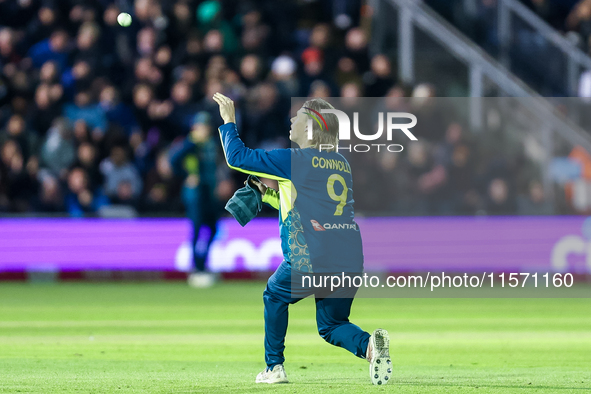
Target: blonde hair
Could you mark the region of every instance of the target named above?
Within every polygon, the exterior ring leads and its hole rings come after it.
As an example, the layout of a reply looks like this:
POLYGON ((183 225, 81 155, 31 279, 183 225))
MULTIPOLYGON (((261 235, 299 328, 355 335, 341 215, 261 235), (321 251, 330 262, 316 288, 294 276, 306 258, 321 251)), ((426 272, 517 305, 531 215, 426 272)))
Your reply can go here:
MULTIPOLYGON (((324 113, 322 116, 326 123, 326 125, 321 121, 319 126, 318 122, 312 122, 312 138, 310 146, 316 148, 320 148, 320 145, 332 145, 333 149, 326 149, 326 151, 335 151, 339 142, 338 137, 339 125, 337 115, 329 113, 324 113)), ((303 108, 311 115, 317 116, 309 109, 319 112, 323 109, 335 109, 332 105, 322 98, 314 98, 309 100, 308 100, 303 104, 303 108)))

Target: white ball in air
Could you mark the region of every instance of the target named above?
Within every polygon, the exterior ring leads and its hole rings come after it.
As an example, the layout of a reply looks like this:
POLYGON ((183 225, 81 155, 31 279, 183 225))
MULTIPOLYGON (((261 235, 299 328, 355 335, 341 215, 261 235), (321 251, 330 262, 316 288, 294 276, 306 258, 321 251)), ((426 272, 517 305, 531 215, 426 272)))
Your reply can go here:
POLYGON ((121 27, 126 27, 130 26, 132 22, 132 18, 130 14, 128 13, 120 13, 117 18, 117 21, 121 27))

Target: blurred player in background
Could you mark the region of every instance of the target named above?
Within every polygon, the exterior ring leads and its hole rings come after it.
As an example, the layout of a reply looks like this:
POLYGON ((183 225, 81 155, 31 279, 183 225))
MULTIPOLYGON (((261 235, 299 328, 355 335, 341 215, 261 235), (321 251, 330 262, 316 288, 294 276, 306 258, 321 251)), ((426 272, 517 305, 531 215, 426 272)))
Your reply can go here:
POLYGON ((316 316, 319 334, 329 343, 341 347, 370 362, 370 377, 373 384, 387 384, 392 372, 389 354, 389 337, 386 330, 376 329, 372 336, 348 320, 353 299, 357 291, 357 287, 340 287, 335 289, 304 287, 302 277, 310 274, 345 273, 361 274, 363 270, 363 256, 360 232, 354 219, 351 170, 347 160, 335 150, 338 145, 338 122, 335 114, 318 114, 323 109, 335 109, 323 99, 309 99, 291 120, 290 140, 300 147, 295 149, 277 149, 270 151, 246 148, 238 135, 233 100, 217 92, 213 99, 218 103, 224 124, 219 128, 221 140, 229 167, 246 173, 278 181, 279 192, 256 182, 264 201, 279 211, 281 240, 284 260, 268 281, 264 294, 265 315, 265 356, 267 368, 256 376, 256 383, 284 383, 288 382, 284 366, 284 344, 288 322, 288 306, 314 293, 317 312, 316 316), (312 122, 312 138, 308 139, 307 128, 308 116, 317 116, 318 122, 312 122), (326 230, 320 223, 337 224, 337 229, 326 230), (334 164, 330 169, 320 164, 329 161, 334 164), (320 146, 330 146, 333 148, 319 150, 320 146))
POLYGON ((218 145, 212 137, 211 120, 209 113, 202 111, 195 115, 191 131, 182 143, 171 152, 170 160, 175 173, 185 177, 182 193, 182 199, 186 209, 187 217, 191 220, 193 229, 192 240, 193 273, 188 277, 188 283, 195 287, 208 287, 212 285, 215 278, 212 273, 207 272, 206 263, 209 248, 217 232, 217 223, 221 214, 221 204, 216 194, 218 145), (204 226, 209 230, 204 244, 198 244, 199 237, 204 226))

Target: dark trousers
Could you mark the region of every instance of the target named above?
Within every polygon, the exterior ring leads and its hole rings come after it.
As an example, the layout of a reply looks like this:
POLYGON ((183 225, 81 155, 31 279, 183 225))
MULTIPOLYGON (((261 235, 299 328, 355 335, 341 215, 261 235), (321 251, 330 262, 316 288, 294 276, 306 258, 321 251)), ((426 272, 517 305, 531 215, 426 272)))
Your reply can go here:
POLYGON ((182 190, 182 198, 186 209, 186 213, 192 224, 192 250, 194 269, 200 273, 206 270, 205 265, 210 246, 217 232, 217 222, 219 218, 219 204, 218 202, 207 187, 199 186, 195 188, 185 187, 182 190), (203 227, 209 228, 209 233, 205 242, 205 246, 197 251, 197 245, 201 231, 203 227))
POLYGON ((293 304, 310 295, 315 294, 317 328, 320 336, 330 344, 344 348, 359 357, 365 357, 370 335, 348 320, 356 288, 338 289, 328 297, 316 288, 303 288, 295 285, 300 277, 299 272, 292 272, 291 265, 284 260, 276 271, 269 279, 263 295, 264 303, 265 333, 265 357, 266 363, 269 368, 284 362, 284 344, 288 323, 288 304, 293 304), (295 281, 292 287, 292 280, 295 281))

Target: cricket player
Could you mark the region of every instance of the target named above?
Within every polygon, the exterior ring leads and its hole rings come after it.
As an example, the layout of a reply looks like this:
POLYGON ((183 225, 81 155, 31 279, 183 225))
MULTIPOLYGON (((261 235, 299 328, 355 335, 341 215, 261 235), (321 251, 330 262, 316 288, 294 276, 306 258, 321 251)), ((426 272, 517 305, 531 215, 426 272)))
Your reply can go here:
POLYGON ((320 114, 321 110, 335 108, 324 100, 317 98, 308 100, 291 120, 290 139, 300 148, 265 150, 247 148, 239 137, 235 120, 234 101, 217 92, 213 98, 219 105, 221 117, 225 123, 219 129, 223 150, 229 167, 245 173, 278 181, 279 191, 274 190, 261 183, 256 184, 263 196, 263 201, 278 210, 281 241, 284 260, 269 280, 263 294, 265 326, 265 359, 267 366, 256 378, 256 383, 288 383, 284 365, 284 344, 288 323, 288 306, 310 295, 315 294, 317 328, 321 337, 331 344, 341 347, 370 362, 370 377, 373 384, 386 384, 391 376, 392 366, 389 354, 389 337, 386 330, 378 329, 371 335, 347 320, 357 287, 344 286, 336 288, 303 286, 301 278, 307 275, 344 272, 361 274, 363 270, 363 256, 360 232, 354 219, 351 169, 346 159, 335 150, 338 144, 338 121, 334 114, 320 114), (309 117, 313 118, 311 135, 307 130, 309 117))

